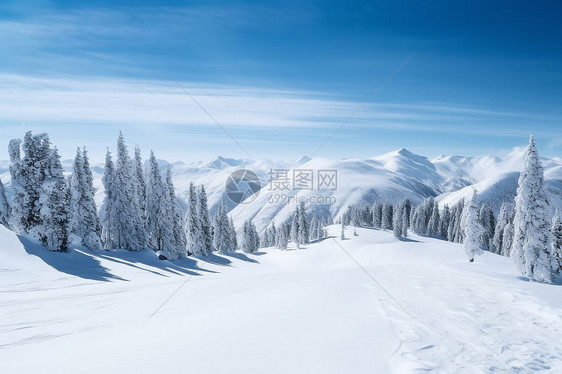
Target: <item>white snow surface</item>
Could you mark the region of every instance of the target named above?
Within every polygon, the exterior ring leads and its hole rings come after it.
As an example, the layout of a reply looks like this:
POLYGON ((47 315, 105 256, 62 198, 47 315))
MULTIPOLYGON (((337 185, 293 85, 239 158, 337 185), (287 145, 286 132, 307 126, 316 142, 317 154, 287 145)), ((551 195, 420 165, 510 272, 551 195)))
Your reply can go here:
POLYGON ((560 373, 562 369, 562 286, 533 283, 518 275, 509 259, 488 252, 469 264, 461 245, 412 235, 407 241, 394 239, 391 232, 374 230, 346 228, 348 240, 339 240, 340 225, 328 227, 331 237, 297 250, 280 251, 271 247, 255 254, 214 255, 207 258, 160 262, 152 252, 94 252, 77 248, 68 253, 51 253, 25 237, 19 237, 0 226, 0 365, 2 373, 143 373, 168 372, 219 373, 531 373, 560 373))

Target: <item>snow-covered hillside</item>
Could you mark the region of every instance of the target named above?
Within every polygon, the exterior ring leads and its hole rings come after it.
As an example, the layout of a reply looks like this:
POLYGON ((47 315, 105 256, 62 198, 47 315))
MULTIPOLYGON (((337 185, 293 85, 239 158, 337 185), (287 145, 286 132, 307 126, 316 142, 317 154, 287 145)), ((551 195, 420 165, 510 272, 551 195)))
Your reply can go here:
POLYGON ((530 282, 518 275, 508 258, 486 253, 469 264, 461 245, 415 236, 403 241, 393 238, 391 232, 362 229, 347 230, 347 240, 339 240, 339 227, 329 226, 331 237, 298 250, 281 251, 270 247, 256 254, 213 255, 203 259, 186 259, 173 262, 159 261, 152 252, 93 252, 75 249, 69 253, 52 253, 0 226, 0 294, 0 361, 3 373, 114 373, 127 372, 144 373, 182 371, 201 373, 343 373, 405 373, 424 372, 447 373, 532 372, 559 373, 562 369, 562 287, 530 282))
MULTIPOLYGON (((473 187, 477 189, 482 200, 490 204, 496 217, 503 201, 513 202, 516 192, 518 176, 523 163, 524 149, 516 148, 503 158, 488 156, 475 157, 441 156, 431 160, 403 149, 367 159, 350 159, 336 160, 302 157, 298 160, 286 162, 275 162, 268 160, 251 161, 219 157, 211 160, 188 163, 180 162, 170 163, 160 159, 161 170, 171 168, 176 192, 183 201, 187 198, 190 183, 205 185, 212 214, 215 210, 221 198, 225 196, 225 185, 228 178, 235 170, 246 168, 256 173, 262 182, 262 188, 256 199, 250 203, 237 205, 226 199, 236 226, 240 228, 245 220, 253 219, 258 229, 262 230, 272 222, 279 224, 295 211, 294 201, 299 198, 314 202, 307 205, 307 211, 338 218, 348 206, 361 202, 388 201, 392 203, 407 197, 416 204, 428 196, 435 196, 438 203, 453 205, 460 200, 472 196, 473 187), (337 170, 337 186, 335 190, 328 189, 296 190, 291 189, 283 191, 270 188, 270 170, 287 170, 290 178, 294 170, 337 170)), ((555 206, 562 208, 562 158, 542 158, 552 202, 555 206)), ((97 189, 96 200, 99 209, 103 201, 104 193, 102 183, 103 165, 93 165, 94 185, 97 189)), ((4 161, 0 163, 0 178, 9 185, 9 163, 4 161)), ((67 171, 71 169, 72 161, 62 162, 67 171)))

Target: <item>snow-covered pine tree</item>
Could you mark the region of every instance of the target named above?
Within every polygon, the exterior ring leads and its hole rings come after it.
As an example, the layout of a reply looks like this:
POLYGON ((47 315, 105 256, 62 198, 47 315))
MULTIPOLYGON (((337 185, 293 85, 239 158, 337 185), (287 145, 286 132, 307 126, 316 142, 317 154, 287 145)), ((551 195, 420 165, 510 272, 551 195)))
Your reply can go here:
POLYGON ((381 225, 383 229, 388 230, 392 230, 393 228, 393 206, 389 202, 385 202, 383 206, 382 215, 382 220, 381 225))
POLYGON ((23 170, 23 161, 21 158, 21 139, 12 139, 9 143, 9 148, 11 184, 13 193, 12 198, 12 214, 11 225, 13 230, 17 233, 22 233, 26 232, 26 210, 27 208, 25 203, 26 199, 26 194, 25 187, 27 179, 23 170))
POLYGON ((259 239, 257 231, 254 224, 250 221, 246 221, 244 224, 242 242, 242 248, 244 252, 249 253, 253 253, 257 251, 259 247, 259 239))
POLYGON ((394 237, 399 238, 400 238, 402 234, 403 214, 403 208, 401 204, 402 203, 397 203, 394 208, 393 221, 393 233, 394 237))
POLYGON ((100 227, 94 197, 93 180, 86 151, 78 148, 73 165, 72 172, 70 179, 70 222, 69 226, 71 241, 77 244, 81 244, 92 250, 98 250, 102 248, 100 236, 100 227))
POLYGON ((300 212, 299 213, 300 207, 301 206, 297 205, 292 221, 291 232, 291 238, 298 248, 300 248, 299 233, 299 226, 300 212))
POLYGON ((306 215, 305 205, 302 201, 298 210, 298 240, 299 244, 307 244, 309 241, 309 226, 308 219, 306 215))
POLYGON ((434 203, 433 205, 432 203, 432 208, 430 216, 427 227, 427 235, 430 236, 435 237, 439 235, 440 231, 440 216, 439 211, 438 204, 434 203))
POLYGON ((37 237, 42 230, 42 221, 40 212, 43 204, 41 200, 41 195, 43 192, 43 185, 46 179, 50 178, 48 161, 51 151, 49 138, 44 132, 33 136, 30 130, 25 134, 22 149, 24 153, 22 170, 24 174, 25 178, 24 182, 25 194, 24 208, 25 212, 25 231, 37 237))
POLYGON ((210 218, 208 210, 206 191, 203 185, 201 185, 197 194, 197 213, 199 218, 201 233, 201 238, 202 250, 206 256, 212 253, 214 249, 213 250, 210 218))
POLYGON ((557 209, 552 221, 551 232, 552 230, 552 252, 556 258, 558 262, 559 269, 562 265, 562 223, 560 213, 561 212, 557 209))
POLYGON ((213 246, 218 252, 225 253, 233 250, 231 247, 231 238, 229 230, 229 222, 228 217, 226 211, 226 202, 224 197, 223 197, 215 215, 213 221, 213 246))
POLYGON ((104 174, 102 178, 102 182, 104 186, 105 194, 101 217, 101 224, 102 228, 101 235, 102 242, 106 250, 114 249, 119 247, 119 242, 118 244, 116 229, 113 216, 115 208, 115 199, 114 195, 115 183, 115 169, 111 154, 108 148, 106 154, 105 161, 104 174))
POLYGON ((199 217, 197 211, 197 195, 195 187, 191 181, 190 185, 188 201, 188 208, 185 221, 186 229, 187 248, 189 254, 200 255, 207 255, 204 246, 199 217))
POLYGON ((315 216, 313 216, 311 220, 310 227, 310 232, 309 241, 313 241, 318 239, 318 228, 319 222, 317 217, 315 216))
POLYGON ((159 166, 152 150, 148 166, 146 182, 142 179, 146 186, 146 190, 144 194, 145 204, 146 225, 148 236, 148 246, 154 250, 160 251, 162 255, 169 259, 177 259, 180 255, 180 251, 176 247, 174 239, 174 213, 168 190, 162 178, 159 166))
POLYGON ((1 224, 6 227, 6 228, 11 229, 11 208, 7 199, 5 191, 4 185, 0 179, 0 224, 1 224))
POLYGON ((231 218, 230 216, 228 229, 229 233, 231 250, 235 252, 238 248, 238 242, 237 235, 233 221, 232 217, 231 218))
POLYGON ((47 161, 48 168, 44 170, 46 177, 43 181, 40 196, 40 227, 37 231, 39 237, 44 246, 51 251, 66 251, 68 250, 69 198, 69 194, 68 187, 65 180, 59 154, 56 148, 50 151, 47 161))
POLYGON ((510 205, 504 202, 501 207, 500 211, 494 232, 494 237, 493 235, 492 242, 491 251, 498 254, 502 254, 503 240, 504 230, 506 225, 511 222, 512 210, 510 205))
POLYGON ((283 223, 279 228, 277 231, 276 247, 282 250, 286 250, 288 245, 289 240, 289 236, 288 233, 290 229, 289 224, 285 223, 283 223))
POLYGON ((177 252, 180 257, 187 257, 186 241, 186 237, 184 229, 183 213, 178 199, 175 194, 175 190, 172 179, 171 169, 169 167, 166 172, 165 187, 167 195, 167 199, 172 217, 172 230, 174 239, 173 242, 177 252))
POLYGON ((345 236, 345 225, 342 219, 341 226, 341 234, 340 238, 342 241, 346 239, 345 236))
POLYGON ((401 224, 402 231, 401 236, 405 238, 408 236, 408 225, 409 217, 408 210, 407 206, 403 205, 402 214, 402 226, 401 224))
POLYGON ((112 222, 115 228, 116 240, 118 247, 132 251, 139 251, 145 248, 147 244, 147 238, 141 208, 139 203, 136 179, 133 173, 132 164, 123 137, 122 133, 119 134, 117 146, 117 155, 115 169, 115 178, 113 186, 112 195, 114 202, 112 214, 112 222))
POLYGON ((382 228, 383 203, 377 202, 373 205, 372 211, 372 215, 373 227, 378 228, 382 228))
POLYGON ((514 227, 512 222, 508 222, 505 226, 503 230, 502 246, 501 251, 501 255, 508 257, 510 257, 511 253, 511 249, 513 245, 514 231, 514 227))
POLYGON ((37 237, 42 229, 41 208, 45 200, 40 200, 43 189, 43 182, 50 177, 49 172, 49 158, 51 154, 50 142, 47 134, 41 133, 34 136, 29 130, 25 135, 23 143, 20 139, 15 139, 11 140, 9 145, 10 165, 10 170, 12 182, 12 188, 14 192, 12 203, 12 226, 15 231, 19 233, 29 233, 37 237), (21 151, 23 151, 23 159, 21 156, 21 151))
POLYGON ((483 249, 487 250, 491 250, 492 246, 492 242, 495 230, 495 218, 491 207, 487 204, 482 204, 479 214, 480 219, 483 227, 484 228, 484 232, 482 236, 482 243, 483 249))
POLYGON ((522 274, 534 280, 542 282, 552 282, 558 270, 558 266, 555 256, 551 253, 550 238, 550 229, 551 224, 548 218, 550 210, 543 169, 533 136, 530 136, 529 143, 525 155, 525 162, 519 178, 519 184, 515 200, 514 239, 511 257, 520 270, 522 274))
POLYGON ((451 218, 451 213, 448 205, 446 204, 445 204, 443 209, 443 213, 441 215, 440 232, 440 236, 443 238, 448 239, 448 229, 450 224, 451 218))
POLYGON ((453 227, 453 239, 452 241, 456 243, 463 243, 464 239, 464 230, 462 227, 462 219, 463 213, 465 209, 465 204, 464 200, 461 199, 457 205, 456 204, 455 220, 455 224, 453 227))
POLYGON ((146 204, 147 204, 146 197, 147 186, 144 175, 143 164, 141 153, 141 151, 138 145, 135 146, 134 167, 133 174, 135 178, 136 187, 138 202, 142 215, 143 223, 146 228, 148 216, 146 204))
POLYGON ((474 256, 482 254, 482 243, 481 239, 485 229, 483 228, 479 217, 480 205, 476 190, 474 190, 473 195, 466 207, 462 219, 462 227, 465 233, 464 248, 470 262, 474 262, 474 256))

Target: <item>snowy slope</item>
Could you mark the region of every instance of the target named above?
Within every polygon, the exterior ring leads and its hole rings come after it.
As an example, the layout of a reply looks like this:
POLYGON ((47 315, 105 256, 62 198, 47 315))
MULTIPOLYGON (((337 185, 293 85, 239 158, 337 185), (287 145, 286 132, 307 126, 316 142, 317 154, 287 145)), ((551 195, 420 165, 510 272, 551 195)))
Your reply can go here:
POLYGON ((86 250, 75 250, 70 253, 50 253, 23 239, 25 246, 10 232, 0 227, 0 294, 0 361, 3 373, 119 373, 188 372, 201 373, 410 373, 431 371, 437 373, 537 372, 558 373, 562 368, 562 287, 529 282, 519 276, 508 259, 488 253, 469 265, 460 245, 416 236, 407 241, 395 240, 390 232, 357 229, 359 236, 351 236, 352 228, 347 229, 348 240, 337 240, 339 227, 333 225, 329 230, 333 237, 299 250, 281 251, 269 248, 255 255, 212 256, 204 260, 158 261, 152 253, 105 252, 93 253, 86 250))

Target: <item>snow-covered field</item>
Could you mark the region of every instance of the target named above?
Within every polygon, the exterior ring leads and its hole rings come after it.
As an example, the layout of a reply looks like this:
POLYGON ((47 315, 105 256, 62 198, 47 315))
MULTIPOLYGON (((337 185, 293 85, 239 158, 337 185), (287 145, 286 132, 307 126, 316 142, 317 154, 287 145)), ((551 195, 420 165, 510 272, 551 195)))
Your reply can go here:
POLYGON ((360 229, 354 237, 352 228, 347 228, 347 240, 340 241, 338 226, 329 227, 331 237, 298 250, 282 251, 271 248, 254 255, 234 254, 170 262, 157 260, 152 252, 92 252, 77 249, 69 253, 53 253, 0 227, 0 373, 143 373, 168 372, 217 373, 403 373, 432 371, 437 373, 540 372, 562 372, 562 286, 533 283, 519 276, 507 258, 487 253, 468 264, 461 245, 414 236, 406 241, 396 240, 390 232, 360 229))

